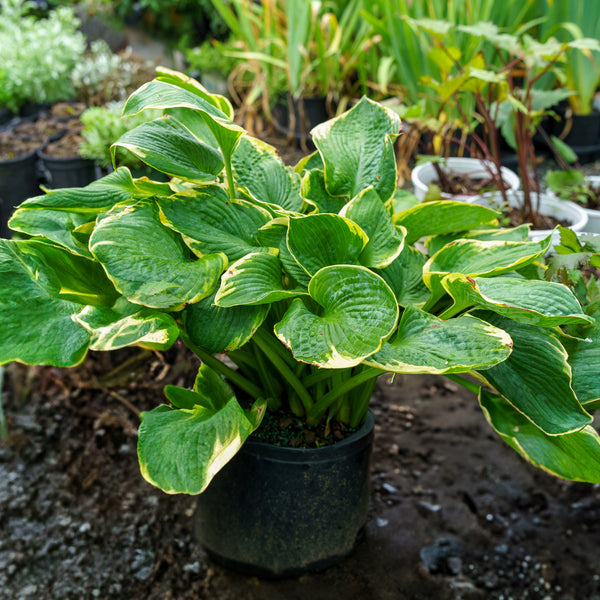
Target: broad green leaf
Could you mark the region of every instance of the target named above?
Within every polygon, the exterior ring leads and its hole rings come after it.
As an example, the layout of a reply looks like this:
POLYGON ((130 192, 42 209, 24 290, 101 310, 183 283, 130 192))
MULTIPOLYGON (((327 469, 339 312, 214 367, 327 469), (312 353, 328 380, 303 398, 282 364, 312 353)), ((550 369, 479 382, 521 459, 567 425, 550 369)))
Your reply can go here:
POLYGON ((186 244, 199 256, 221 252, 227 255, 230 263, 234 262, 251 252, 267 251, 257 241, 257 231, 271 219, 266 211, 243 200, 231 200, 223 188, 216 185, 206 185, 182 194, 169 197, 158 197, 156 201, 161 211, 161 219, 165 225, 182 234, 186 244))
POLYGON ((300 195, 300 177, 289 167, 285 166, 274 147, 256 138, 243 137, 233 155, 232 162, 236 177, 236 183, 246 189, 256 200, 279 207, 291 212, 300 212, 304 203, 300 195))
POLYGON ((588 402, 597 401, 600 397, 600 324, 596 323, 593 327, 587 327, 581 328, 582 339, 573 338, 565 339, 563 343, 569 355, 569 361, 572 371, 572 385, 578 398, 584 405, 588 402))
POLYGON ((234 119, 234 110, 230 102, 226 97, 216 94, 211 94, 196 80, 183 73, 168 68, 163 66, 158 66, 156 69, 157 75, 156 80, 172 84, 191 92, 195 94, 220 110, 230 119, 234 119))
POLYGON ((234 394, 233 390, 224 378, 211 368, 204 364, 199 367, 194 383, 193 390, 198 394, 203 395, 210 400, 211 404, 214 408, 218 408, 224 406, 234 394))
POLYGON ((145 122, 123 134, 110 148, 114 158, 117 147, 126 148, 146 164, 159 171, 187 181, 213 181, 224 168, 224 163, 220 152, 212 147, 202 142, 174 118, 167 115, 149 122, 145 122))
POLYGON ((383 345, 380 351, 366 359, 364 363, 389 371, 404 373, 430 373, 434 374, 466 372, 474 368, 488 367, 502 362, 510 355, 512 345, 510 336, 506 332, 472 316, 466 315, 444 321, 413 306, 409 305, 404 311, 396 334, 392 340, 383 345))
POLYGON ((384 268, 393 262, 400 254, 404 245, 404 239, 405 229, 395 227, 388 212, 374 188, 368 188, 362 192, 343 208, 339 215, 354 221, 367 235, 369 240, 359 258, 360 262, 367 267, 384 268))
POLYGON ((310 311, 301 299, 294 300, 283 318, 275 327, 276 336, 290 349, 297 360, 328 368, 343 368, 357 365, 367 356, 377 351, 394 330, 398 316, 398 306, 391 290, 380 277, 364 267, 347 265, 326 267, 317 272, 311 280, 308 290, 311 296, 322 309, 322 313, 318 315, 310 311))
POLYGON ((210 102, 196 93, 164 81, 155 80, 145 84, 137 90, 129 97, 124 107, 123 116, 136 114, 146 109, 156 109, 187 108, 196 110, 205 120, 218 143, 221 150, 226 157, 232 154, 244 130, 233 122, 231 118, 210 102))
POLYGON ((436 235, 431 237, 426 240, 427 253, 431 256, 440 250, 445 245, 458 239, 473 239, 483 241, 501 241, 523 242, 528 240, 530 230, 528 225, 524 224, 513 228, 493 228, 465 231, 459 231, 443 235, 436 235))
POLYGON ((89 236, 78 233, 78 228, 87 223, 94 223, 96 217, 87 213, 79 213, 60 210, 52 210, 40 208, 31 209, 19 208, 13 214, 9 221, 9 227, 14 231, 36 237, 41 236, 66 248, 76 254, 87 257, 91 257, 88 247, 89 236))
POLYGON ((21 204, 19 208, 46 208, 52 210, 61 210, 72 212, 97 214, 109 210, 115 205, 131 199, 136 191, 130 171, 125 167, 120 167, 115 171, 97 180, 82 188, 64 188, 52 190, 45 194, 27 200, 21 204))
POLYGON ((145 201, 132 206, 121 207, 107 215, 96 227, 90 239, 90 250, 103 265, 114 286, 131 302, 155 308, 179 310, 187 303, 193 303, 209 295, 217 284, 221 273, 227 265, 225 254, 212 254, 196 260, 190 258, 189 251, 179 235, 161 224, 158 209, 154 203, 145 201))
POLYGON ((279 258, 287 276, 302 286, 307 287, 310 281, 310 275, 298 263, 290 252, 287 242, 287 235, 289 223, 289 219, 282 218, 278 218, 271 221, 258 232, 258 239, 263 246, 279 249, 279 258))
MULTIPOLYGON (((142 475, 150 483, 170 494, 180 493, 199 494, 206 488, 214 476, 238 451, 247 438, 256 427, 256 422, 249 419, 235 398, 231 398, 217 409, 205 407, 199 404, 190 409, 176 409, 162 405, 151 411, 142 413, 138 442, 138 457, 142 475)), ((197 394, 199 402, 204 399, 204 395, 197 394)))
POLYGON ((229 307, 243 305, 251 305, 270 304, 276 301, 306 293, 305 289, 288 289, 284 284, 281 263, 275 249, 268 249, 270 252, 257 252, 249 254, 231 265, 223 275, 214 302, 221 307, 229 307))
POLYGON ((90 349, 106 351, 128 346, 136 345, 145 348, 160 350, 166 350, 176 341, 179 335, 179 329, 173 318, 168 314, 129 303, 125 298, 121 298, 111 307, 95 307, 87 306, 75 317, 77 322, 84 326, 89 332, 91 337, 90 349))
POLYGON ((554 475, 568 479, 593 483, 600 483, 600 438, 592 426, 587 426, 576 432, 553 436, 548 435, 529 421, 503 398, 482 388, 480 392, 479 401, 487 420, 504 441, 528 461, 554 475))
POLYGON ((369 186, 373 186, 385 203, 395 191, 397 174, 393 146, 393 139, 399 132, 400 120, 396 113, 363 96, 360 102, 347 112, 314 128, 311 132, 314 143, 323 158, 326 188, 330 195, 352 198, 369 186))
POLYGON ((292 255, 298 263, 309 275, 313 275, 324 266, 342 264, 359 264, 359 257, 368 241, 367 235, 356 223, 340 216, 325 213, 290 218, 287 239, 287 244, 292 255))
POLYGON ((311 170, 305 172, 301 182, 300 195, 305 201, 315 207, 318 213, 328 213, 337 214, 344 206, 347 198, 331 196, 327 190, 325 184, 325 176, 323 170, 311 170))
POLYGON ((439 200, 420 204, 399 213, 394 214, 393 220, 395 225, 401 225, 407 229, 406 243, 412 243, 425 236, 445 234, 479 228, 484 224, 493 223, 501 216, 499 212, 477 204, 445 200, 439 200))
MULTIPOLYGON (((73 321, 72 316, 81 309, 81 304, 60 298, 60 285, 56 274, 44 257, 42 243, 29 241, 12 241, 0 239, 0 280, 2 284, 2 293, 0 297, 0 364, 16 361, 32 364, 59 366, 71 366, 79 363, 85 358, 90 336, 82 326, 73 321)), ((68 252, 57 250, 64 253, 66 259, 68 252)))
POLYGON ((567 361, 567 353, 552 330, 516 322, 491 312, 476 312, 474 314, 495 326, 504 329, 513 339, 513 352, 506 361, 478 374, 503 396, 520 412, 548 435, 558 435, 577 431, 590 423, 592 418, 581 406, 571 386, 571 370, 567 361))
POLYGON ((423 282, 423 267, 426 261, 425 256, 420 252, 411 246, 405 245, 400 255, 388 266, 380 270, 375 270, 386 282, 395 294, 398 303, 402 308, 410 304, 424 304, 430 296, 430 292, 423 282))
POLYGON ((196 303, 188 306, 182 312, 182 317, 184 328, 192 343, 204 349, 213 354, 235 350, 247 342, 265 319, 270 307, 268 304, 261 305, 224 307, 218 306, 214 303, 214 294, 196 303))
POLYGON ((519 322, 546 327, 551 327, 563 324, 592 322, 591 318, 583 314, 579 302, 566 286, 552 282, 510 277, 498 277, 490 278, 470 277, 452 272, 441 281, 442 286, 455 301, 453 312, 457 312, 474 307, 489 310, 519 322))

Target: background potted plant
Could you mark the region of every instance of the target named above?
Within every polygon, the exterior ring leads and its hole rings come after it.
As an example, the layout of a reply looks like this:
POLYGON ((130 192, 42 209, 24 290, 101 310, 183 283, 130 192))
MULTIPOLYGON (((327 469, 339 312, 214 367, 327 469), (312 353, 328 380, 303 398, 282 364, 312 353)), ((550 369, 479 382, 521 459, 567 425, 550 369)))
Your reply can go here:
MULTIPOLYGON (((498 211, 474 204, 440 201, 403 208, 396 198, 396 163, 392 148, 401 123, 395 114, 365 97, 348 112, 312 130, 317 151, 293 168, 285 167, 271 147, 247 134, 233 122, 231 105, 182 74, 162 69, 157 79, 141 87, 126 102, 124 115, 160 108, 165 114, 126 133, 113 148, 126 147, 150 166, 172 177, 170 184, 135 178, 123 167, 84 188, 52 191, 24 202, 10 221, 20 240, 0 240, 0 271, 6 284, 0 314, 0 361, 67 366, 82 362, 88 349, 109 350, 133 344, 163 350, 181 339, 203 362, 190 388, 168 386, 165 391, 169 403, 143 414, 137 453, 144 478, 169 493, 206 493, 236 465, 240 448, 256 453, 247 440, 269 413, 282 429, 281 417, 303 419, 308 426, 355 428, 363 435, 373 383, 383 372, 444 374, 477 393, 487 419, 507 443, 532 462, 561 477, 600 482, 600 441, 587 411, 600 395, 597 373, 598 328, 565 286, 538 278, 534 267, 549 249, 550 240, 527 242, 527 227, 505 230, 497 228, 498 211), (571 325, 568 354, 559 327, 571 325), (482 386, 457 374, 470 372, 482 386), (422 251, 415 243, 426 238, 422 251)), ((232 514, 207 516, 208 505, 201 501, 200 518, 219 530, 218 540, 199 524, 200 540, 224 562, 276 575, 322 565, 347 554, 364 520, 364 486, 328 488, 327 501, 352 512, 335 547, 327 523, 302 519, 323 509, 323 474, 303 485, 299 477, 292 495, 270 478, 261 498, 232 486, 227 491, 245 511, 263 511, 259 529, 232 514), (299 500, 282 515, 271 500, 284 494, 299 500), (301 545, 287 554, 291 534, 301 545), (245 529, 228 530, 232 518, 245 529)))

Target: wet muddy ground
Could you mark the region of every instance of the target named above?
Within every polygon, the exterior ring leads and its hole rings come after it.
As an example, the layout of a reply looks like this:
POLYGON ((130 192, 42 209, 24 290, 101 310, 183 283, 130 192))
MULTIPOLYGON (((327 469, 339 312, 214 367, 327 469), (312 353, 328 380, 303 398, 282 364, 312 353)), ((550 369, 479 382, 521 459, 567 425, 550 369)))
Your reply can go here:
POLYGON ((376 420, 370 513, 366 533, 351 556, 330 570, 281 581, 269 581, 233 574, 213 564, 194 540, 191 525, 195 497, 169 496, 145 484, 138 471, 135 446, 139 412, 161 403, 164 384, 190 385, 196 363, 185 351, 175 348, 165 354, 126 352, 91 356, 83 366, 67 370, 10 366, 5 373, 3 398, 10 436, 0 446, 0 600, 42 599, 199 600, 358 600, 451 599, 476 600, 600 600, 600 486, 563 482, 529 466, 497 438, 485 421, 474 396, 438 376, 402 376, 380 379, 372 405, 376 420))

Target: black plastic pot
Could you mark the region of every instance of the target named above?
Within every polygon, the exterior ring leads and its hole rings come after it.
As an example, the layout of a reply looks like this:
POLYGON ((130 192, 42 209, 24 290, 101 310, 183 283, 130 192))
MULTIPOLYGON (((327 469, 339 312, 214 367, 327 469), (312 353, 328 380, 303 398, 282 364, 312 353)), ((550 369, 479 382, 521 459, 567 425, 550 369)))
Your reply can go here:
MULTIPOLYGON (((324 97, 306 97, 292 102, 295 119, 294 138, 298 140, 310 140, 309 134, 312 128, 319 124, 328 120, 331 116, 327 108, 327 99, 324 97)), ((287 104, 278 104, 274 106, 272 113, 278 128, 287 135, 289 135, 290 125, 290 119, 289 108, 287 104)))
POLYGON ((557 113, 560 117, 560 121, 554 121, 551 131, 552 135, 558 137, 568 144, 578 157, 579 162, 584 163, 591 162, 597 159, 600 155, 600 112, 595 111, 586 115, 582 115, 572 114, 569 109, 557 109, 557 113))
POLYGON ((234 458, 218 473, 205 491, 199 496, 194 521, 195 535, 215 562, 242 573, 273 578, 295 575, 312 570, 320 570, 335 564, 350 553, 367 520, 370 485, 370 458, 372 450, 374 419, 370 412, 367 421, 355 434, 333 445, 316 449, 301 449, 275 446, 260 442, 248 441, 234 458))
POLYGON ((82 187, 87 185, 99 177, 99 170, 95 165, 94 161, 77 157, 71 158, 57 158, 44 154, 42 150, 38 152, 41 163, 42 174, 48 187, 53 189, 73 187, 82 187))
POLYGON ((19 157, 0 161, 0 237, 5 238, 11 237, 7 224, 9 219, 15 207, 28 198, 40 194, 38 177, 37 160, 37 151, 19 157))

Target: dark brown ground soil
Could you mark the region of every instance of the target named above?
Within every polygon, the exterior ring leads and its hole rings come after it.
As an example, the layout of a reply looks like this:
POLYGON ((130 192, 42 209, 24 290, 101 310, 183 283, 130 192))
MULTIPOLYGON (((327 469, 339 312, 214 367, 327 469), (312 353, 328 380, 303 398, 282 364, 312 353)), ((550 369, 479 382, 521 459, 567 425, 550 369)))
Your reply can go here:
POLYGON ((164 384, 191 385, 196 362, 179 346, 164 354, 142 353, 120 372, 114 368, 137 355, 135 351, 91 355, 83 366, 66 370, 9 365, 5 373, 4 400, 9 436, 0 446, 0 599, 243 600, 398 600, 410 599, 463 600, 600 600, 600 486, 562 482, 529 466, 500 441, 486 423, 473 395, 438 376, 402 376, 380 379, 372 405, 376 420, 370 513, 366 533, 350 557, 324 572, 276 582, 241 576, 212 564, 193 538, 191 520, 196 498, 166 495, 144 482, 139 474, 135 450, 138 413, 161 402, 164 384))

